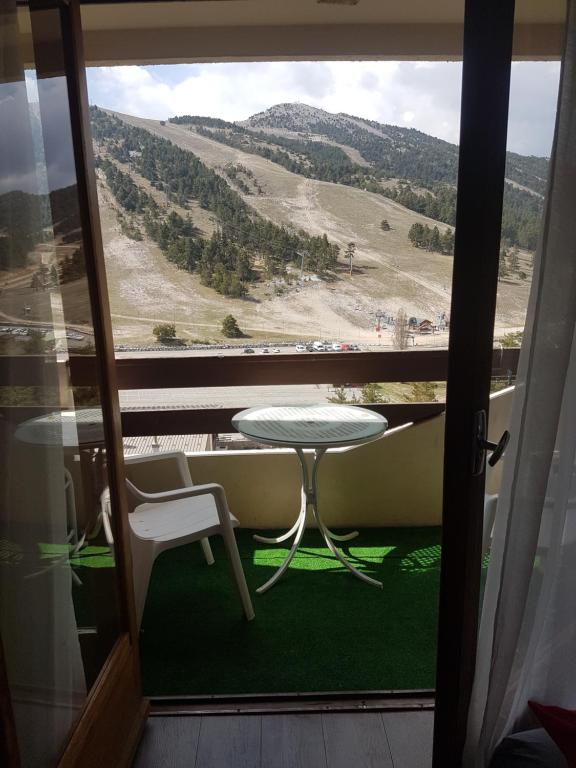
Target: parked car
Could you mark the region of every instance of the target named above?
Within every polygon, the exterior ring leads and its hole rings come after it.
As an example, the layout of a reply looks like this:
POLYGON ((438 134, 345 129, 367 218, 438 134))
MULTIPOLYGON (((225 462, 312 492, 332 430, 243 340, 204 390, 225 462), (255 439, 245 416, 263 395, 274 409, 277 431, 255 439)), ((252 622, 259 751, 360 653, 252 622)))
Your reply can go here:
POLYGON ((261 354, 267 354, 269 353, 269 349, 268 348, 264 348, 261 350, 261 354))
POLYGON ((244 351, 245 354, 254 354, 254 349, 252 348, 245 348, 244 351))
POLYGON ((271 351, 273 351, 273 353, 280 353, 280 348, 275 348, 271 351))
POLYGON ((301 344, 297 344, 295 349, 297 350, 295 351, 300 353, 306 351, 306 346, 301 344))
POLYGON ((325 351, 325 346, 322 342, 316 341, 312 344, 314 351, 321 352, 325 351))
POLYGON ((336 342, 332 344, 332 350, 335 351, 342 351, 342 344, 336 342))

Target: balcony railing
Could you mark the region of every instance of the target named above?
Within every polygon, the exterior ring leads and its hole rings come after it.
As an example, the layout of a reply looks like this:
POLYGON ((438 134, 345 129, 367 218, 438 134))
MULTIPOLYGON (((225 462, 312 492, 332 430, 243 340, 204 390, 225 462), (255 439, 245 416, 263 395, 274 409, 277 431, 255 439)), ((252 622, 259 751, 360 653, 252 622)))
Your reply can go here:
MULTIPOLYGON (((275 356, 223 356, 203 357, 186 355, 167 357, 159 354, 144 358, 121 358, 116 361, 118 386, 120 390, 182 388, 232 387, 331 384, 335 385, 396 382, 446 381, 448 366, 448 351, 435 349, 386 352, 288 354, 275 356)), ((217 433, 231 431, 231 418, 247 405, 240 404, 234 408, 174 408, 127 410, 122 411, 123 435, 128 436, 217 433)), ((54 381, 64 365, 69 367, 72 384, 79 387, 93 386, 98 382, 94 356, 74 355, 65 363, 59 363, 55 357, 37 356, 10 357, 0 369, 0 386, 36 386, 39 380, 45 381, 46 366, 55 366, 54 381), (39 379, 39 368, 43 368, 43 377, 39 379)), ((418 422, 443 412, 445 406, 442 402, 373 404, 365 406, 385 415, 391 427, 410 422, 418 422)), ((512 379, 517 371, 519 348, 493 350, 493 376, 512 379)), ((22 408, 18 416, 29 416, 36 408, 22 408)), ((13 410, 4 406, 0 413, 13 410)))

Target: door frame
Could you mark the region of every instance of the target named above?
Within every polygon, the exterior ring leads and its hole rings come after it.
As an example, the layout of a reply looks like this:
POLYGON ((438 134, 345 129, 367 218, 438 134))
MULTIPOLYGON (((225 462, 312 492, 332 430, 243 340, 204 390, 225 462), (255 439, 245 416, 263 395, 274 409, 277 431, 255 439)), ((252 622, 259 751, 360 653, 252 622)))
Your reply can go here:
MULTIPOLYGON (((501 222, 514 9, 514 0, 466 0, 459 173, 446 413, 443 528, 434 753, 434 767, 449 768, 460 765, 473 678, 478 621, 484 476, 471 477, 473 445, 472 422, 476 410, 488 410, 501 222)), ((137 637, 135 627, 126 507, 122 478, 121 426, 115 377, 114 358, 90 137, 79 2, 30 0, 33 8, 59 7, 66 41, 66 64, 84 236, 92 299, 107 440, 114 450, 110 461, 118 538, 123 544, 117 553, 120 578, 124 636, 120 638, 94 686, 77 727, 62 756, 60 766, 71 766, 88 747, 88 766, 105 764, 94 724, 100 716, 118 727, 115 741, 128 760, 136 745, 149 707, 140 692, 137 637), (126 708, 133 713, 133 725, 128 734, 115 721, 129 720, 126 708), (128 698, 122 699, 116 688, 120 679, 128 698), (116 712, 121 717, 106 718, 116 712)))
POLYGON ((497 291, 505 171, 509 97, 514 25, 514 0, 466 0, 464 34, 460 145, 445 427, 442 543, 433 768, 455 768, 461 764, 466 735, 468 712, 475 670, 480 599, 481 555, 485 479, 484 472, 474 476, 473 467, 476 450, 474 416, 480 409, 488 413, 493 351, 493 338, 497 291))

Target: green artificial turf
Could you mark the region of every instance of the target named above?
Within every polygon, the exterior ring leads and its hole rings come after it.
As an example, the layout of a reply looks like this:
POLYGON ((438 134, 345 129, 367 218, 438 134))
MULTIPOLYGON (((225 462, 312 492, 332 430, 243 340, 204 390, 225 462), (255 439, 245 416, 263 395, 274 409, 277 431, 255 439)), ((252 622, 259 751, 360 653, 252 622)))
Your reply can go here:
POLYGON ((358 568, 385 583, 382 591, 355 578, 332 557, 315 529, 306 532, 302 546, 284 577, 263 596, 254 592, 282 562, 288 550, 282 545, 257 544, 246 529, 235 531, 256 614, 252 623, 244 620, 220 537, 211 538, 216 564, 207 567, 198 543, 163 553, 155 562, 141 630, 141 651, 144 686, 146 695, 177 695, 433 688, 434 684, 440 556, 440 528, 383 528, 361 530, 358 538, 345 545, 345 553, 358 568))

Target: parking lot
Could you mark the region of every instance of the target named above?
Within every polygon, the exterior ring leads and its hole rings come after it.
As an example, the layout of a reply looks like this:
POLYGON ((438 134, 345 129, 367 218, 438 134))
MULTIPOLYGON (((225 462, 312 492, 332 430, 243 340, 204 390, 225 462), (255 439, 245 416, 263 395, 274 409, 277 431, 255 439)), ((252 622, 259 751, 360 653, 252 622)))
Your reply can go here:
MULTIPOLYGON (((54 336, 54 330, 52 326, 32 325, 28 326, 22 325, 12 325, 4 324, 0 326, 0 335, 10 335, 24 339, 30 336, 38 334, 44 337, 50 336, 52 339, 54 336)), ((66 338, 72 341, 86 341, 90 339, 89 335, 74 329, 70 329, 65 331, 66 338)))

